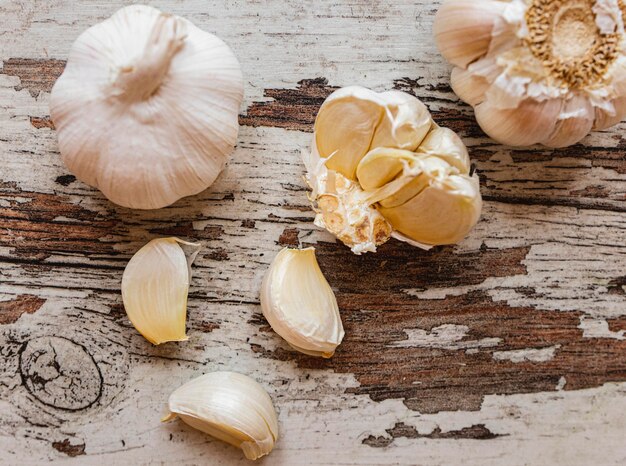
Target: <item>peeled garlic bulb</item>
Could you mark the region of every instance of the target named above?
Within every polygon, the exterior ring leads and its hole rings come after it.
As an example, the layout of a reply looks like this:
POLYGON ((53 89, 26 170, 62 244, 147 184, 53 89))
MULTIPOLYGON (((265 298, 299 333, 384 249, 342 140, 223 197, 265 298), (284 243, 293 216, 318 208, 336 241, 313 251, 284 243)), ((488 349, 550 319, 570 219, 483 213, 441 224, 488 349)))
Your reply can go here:
POLYGON ((624 29, 625 5, 620 0, 446 0, 436 16, 434 28, 436 41, 443 56, 456 67, 452 73, 451 84, 457 95, 475 108, 477 121, 483 130, 496 141, 513 146, 545 145, 551 147, 567 147, 580 141, 593 129, 605 129, 618 123, 626 117, 626 35, 624 29))
POLYGON ((164 13, 150 6, 134 5, 120 9, 110 18, 84 32, 73 45, 65 70, 53 87, 50 99, 50 113, 57 130, 60 151, 67 168, 84 182, 99 189, 113 202, 126 207, 144 209, 155 209, 169 205, 181 198, 201 192, 213 183, 223 168, 236 142, 238 133, 238 111, 243 98, 243 80, 239 64, 229 47, 217 37, 201 30, 184 18, 164 13))
POLYGON ((213 372, 194 379, 175 390, 169 398, 169 414, 161 420, 168 421, 179 416, 186 424, 241 449, 248 459, 255 460, 271 452, 278 437, 278 422, 276 412, 270 397, 260 384, 249 377, 235 372, 213 372))
POLYGON ((122 281, 122 296, 125 309, 129 319, 133 325, 147 340, 156 345, 170 341, 187 341, 185 325, 186 321, 187 299, 191 276, 190 267, 200 248, 199 244, 185 242, 175 238, 162 238, 153 240, 140 249, 131 259, 124 270, 122 281), (187 256, 181 245, 188 247, 191 253, 187 256))
POLYGON ((274 259, 263 281, 261 295, 261 305, 263 314, 275 332, 285 339, 296 350, 314 356, 331 357, 344 336, 344 332, 335 295, 322 273, 317 262, 314 247, 301 250, 285 248, 274 259))
POLYGON ((307 181, 312 190, 310 197, 316 211, 315 224, 328 230, 357 254, 372 251, 392 237, 426 249, 436 245, 451 244, 461 241, 479 220, 482 204, 477 175, 470 175, 470 159, 465 145, 453 131, 435 125, 425 105, 411 95, 397 91, 379 93, 360 87, 342 88, 332 94, 321 107, 316 119, 313 145, 310 155, 305 158, 307 181))

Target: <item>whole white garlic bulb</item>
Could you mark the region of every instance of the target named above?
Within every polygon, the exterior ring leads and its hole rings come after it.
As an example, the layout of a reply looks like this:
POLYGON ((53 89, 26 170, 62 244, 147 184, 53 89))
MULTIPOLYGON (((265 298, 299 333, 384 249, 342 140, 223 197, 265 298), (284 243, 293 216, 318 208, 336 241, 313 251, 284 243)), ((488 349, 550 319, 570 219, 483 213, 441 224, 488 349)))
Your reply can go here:
POLYGON ((435 125, 425 104, 409 94, 397 91, 379 93, 360 87, 353 86, 340 89, 329 96, 320 109, 316 119, 312 154, 304 160, 307 167, 307 181, 312 190, 311 199, 317 212, 315 224, 328 230, 357 254, 373 251, 392 236, 424 249, 437 245, 453 244, 462 240, 478 221, 482 206, 478 177, 470 172, 470 162, 466 147, 454 131, 435 125))
POLYGON ((190 426, 241 449, 248 459, 254 460, 270 453, 278 439, 278 419, 271 399, 261 385, 249 377, 235 372, 213 372, 201 376, 186 383, 174 391, 169 398, 169 414, 162 419, 163 422, 179 417, 190 426))
POLYGON ((316 258, 314 247, 301 250, 285 248, 274 259, 263 281, 260 300, 263 314, 275 332, 285 339, 294 349, 309 355, 330 358, 344 337, 344 331, 335 295, 322 273, 316 258))
POLYGON ((120 9, 110 18, 88 29, 74 42, 65 70, 53 87, 50 100, 51 117, 57 129, 60 150, 65 164, 80 180, 99 189, 113 202, 126 207, 144 209, 155 209, 169 205, 181 198, 201 192, 213 183, 223 168, 236 142, 238 131, 238 111, 243 98, 243 79, 238 61, 227 45, 215 36, 199 29, 186 19, 163 13, 149 6, 135 5, 120 9))
POLYGON ((611 127, 626 117, 626 35, 624 29, 625 4, 620 0, 446 0, 437 14, 434 27, 435 38, 442 55, 455 66, 451 79, 452 88, 461 99, 474 107, 477 121, 483 130, 498 142, 515 146, 541 144, 551 147, 565 147, 579 142, 593 129, 599 130, 611 127))

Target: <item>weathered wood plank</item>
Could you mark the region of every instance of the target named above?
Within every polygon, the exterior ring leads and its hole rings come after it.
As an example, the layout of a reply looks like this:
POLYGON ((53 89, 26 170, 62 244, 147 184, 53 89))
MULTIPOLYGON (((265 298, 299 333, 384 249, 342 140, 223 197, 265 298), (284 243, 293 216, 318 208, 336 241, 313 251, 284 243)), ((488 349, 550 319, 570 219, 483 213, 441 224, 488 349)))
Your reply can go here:
POLYGON ((267 387, 280 413, 281 440, 265 464, 392 464, 511 463, 511 451, 522 464, 623 464, 626 397, 626 162, 623 124, 607 132, 593 134, 573 148, 556 151, 505 148, 492 143, 477 127, 470 108, 458 102, 448 86, 448 68, 435 49, 429 32, 437 3, 424 1, 373 2, 363 0, 307 2, 157 1, 155 5, 188 17, 224 38, 240 57, 247 83, 239 144, 227 169, 210 190, 153 213, 118 208, 68 173, 60 161, 46 103, 51 86, 63 68, 71 42, 87 26, 102 19, 126 2, 0 2, 0 122, 0 448, 7 453, 0 463, 66 462, 77 456, 82 464, 245 463, 240 453, 179 423, 158 424, 167 395, 185 380, 211 370, 228 369, 249 373, 267 387), (412 92, 427 103, 439 123, 456 129, 467 143, 481 178, 486 203, 482 221, 462 245, 423 252, 392 240, 375 255, 357 257, 312 225, 300 155, 309 146, 315 113, 332 88, 351 84, 412 92), (258 296, 262 275, 280 247, 314 244, 321 266, 337 294, 347 334, 334 359, 323 361, 296 354, 270 330, 259 312, 258 296), (119 293, 122 270, 133 252, 150 238, 171 234, 203 242, 189 294, 188 343, 153 347, 137 334, 126 318, 119 293))

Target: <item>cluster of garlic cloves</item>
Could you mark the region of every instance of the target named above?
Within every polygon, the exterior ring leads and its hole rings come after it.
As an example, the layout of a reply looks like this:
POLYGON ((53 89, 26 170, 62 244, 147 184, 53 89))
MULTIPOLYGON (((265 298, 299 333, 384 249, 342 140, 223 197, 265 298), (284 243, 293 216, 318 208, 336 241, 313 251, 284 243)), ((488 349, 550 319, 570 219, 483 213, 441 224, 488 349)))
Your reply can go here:
POLYGON ((238 61, 228 46, 217 37, 198 28, 186 19, 143 5, 133 5, 121 9, 110 18, 88 29, 74 42, 65 70, 52 89, 50 100, 51 117, 56 127, 61 155, 66 166, 80 180, 101 190, 109 200, 126 208, 155 209, 167 206, 181 198, 199 193, 211 185, 222 170, 237 140, 239 108, 243 98, 243 79, 238 61))
POLYGON ((255 460, 271 452, 278 437, 278 422, 275 409, 269 396, 262 386, 248 376, 234 372, 212 372, 196 378, 181 386, 172 393, 168 402, 169 413, 161 420, 165 422, 177 417, 192 427, 241 449, 248 459, 255 460))
POLYGON ((263 314, 275 332, 283 338, 296 350, 312 356, 331 357, 344 337, 344 332, 335 295, 321 271, 315 255, 315 248, 309 248, 300 250, 285 248, 274 259, 263 280, 260 299, 263 314))
POLYGON ((474 107, 478 123, 489 136, 501 143, 514 146, 525 146, 540 144, 551 147, 567 147, 580 141, 591 131, 609 128, 626 117, 626 38, 624 31, 625 7, 621 0, 446 0, 436 16, 434 28, 435 39, 442 54, 454 67, 451 78, 452 88, 461 99, 474 107))
POLYGON ((353 86, 340 89, 329 96, 320 109, 315 122, 315 133, 311 155, 305 158, 307 181, 312 189, 311 199, 317 212, 315 224, 328 230, 357 254, 374 250, 393 236, 423 248, 456 243, 463 239, 478 221, 482 206, 478 177, 470 173, 470 162, 466 147, 455 133, 434 123, 427 108, 416 98, 404 92, 394 91, 379 93, 360 87, 353 86))
POLYGON ((187 299, 191 276, 191 265, 200 249, 200 244, 186 242, 176 238, 161 238, 150 241, 133 256, 125 268, 122 279, 122 297, 127 316, 135 328, 149 341, 155 345, 171 341, 187 341, 186 327, 187 299), (185 253, 184 247, 189 248, 189 254, 185 253))

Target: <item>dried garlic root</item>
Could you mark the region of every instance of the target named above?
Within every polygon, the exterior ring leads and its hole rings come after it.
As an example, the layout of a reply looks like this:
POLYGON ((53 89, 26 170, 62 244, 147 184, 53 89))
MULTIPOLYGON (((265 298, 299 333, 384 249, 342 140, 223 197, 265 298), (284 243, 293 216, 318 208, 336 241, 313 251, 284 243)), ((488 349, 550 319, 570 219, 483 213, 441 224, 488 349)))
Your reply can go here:
POLYGON ((376 93, 365 88, 353 86, 340 89, 329 96, 320 109, 316 119, 313 146, 310 156, 304 160, 308 170, 306 179, 313 192, 310 197, 317 213, 314 224, 328 230, 357 254, 372 251, 392 237, 426 249, 436 245, 453 244, 462 240, 478 221, 482 206, 478 177, 470 174, 470 162, 466 147, 455 133, 434 123, 427 108, 417 98, 399 91, 376 93))
POLYGON ((188 339, 186 335, 186 321, 187 299, 191 276, 191 265, 200 249, 200 245, 183 241, 176 238, 163 238, 153 240, 144 246, 131 258, 124 271, 122 281, 122 298, 127 315, 132 324, 147 340, 156 345, 171 341, 184 341, 188 339), (191 251, 187 257, 181 245, 187 246, 191 251))
POLYGON ((446 0, 436 16, 434 28, 435 39, 443 56, 455 66, 451 79, 452 88, 461 99, 474 107, 478 123, 487 134, 498 142, 514 146, 541 144, 551 147, 566 147, 581 141, 593 129, 606 129, 626 118, 626 35, 624 29, 625 3, 621 0, 446 0))
POLYGON ((235 372, 213 372, 194 379, 175 390, 169 398, 169 414, 162 419, 163 422, 179 417, 190 426, 241 449, 248 459, 254 460, 270 453, 278 439, 278 422, 276 412, 271 399, 262 386, 249 377, 235 372))
POLYGON ((330 358, 344 337, 344 332, 335 295, 322 273, 317 262, 314 247, 301 250, 285 248, 274 259, 263 281, 261 295, 262 312, 275 332, 287 341, 294 349, 309 355, 330 358))

